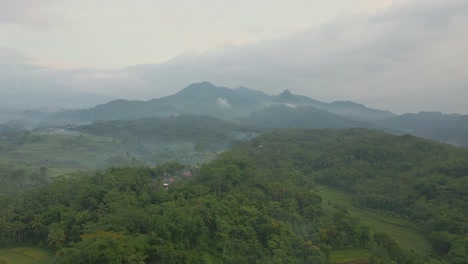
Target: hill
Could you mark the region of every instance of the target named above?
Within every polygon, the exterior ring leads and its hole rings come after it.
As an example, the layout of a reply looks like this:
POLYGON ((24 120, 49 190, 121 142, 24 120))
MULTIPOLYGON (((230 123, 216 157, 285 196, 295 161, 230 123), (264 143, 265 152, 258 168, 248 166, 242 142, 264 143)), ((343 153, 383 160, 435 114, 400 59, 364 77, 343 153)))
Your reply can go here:
MULTIPOLYGON (((176 163, 171 163, 152 168, 112 168, 94 175, 70 175, 58 178, 50 184, 33 190, 20 196, 0 197, 0 221, 2 229, 1 244, 14 244, 42 245, 57 252, 57 260, 61 263, 123 263, 127 262, 204 263, 330 263, 330 256, 339 257, 346 253, 346 259, 354 254, 359 260, 380 263, 430 263, 434 257, 449 263, 463 264, 468 256, 465 239, 468 199, 468 150, 434 142, 408 135, 398 136, 362 129, 337 130, 323 129, 319 130, 277 130, 240 143, 211 162, 198 168, 188 168, 176 163), (399 245, 398 241, 407 239, 409 233, 399 234, 400 230, 409 230, 418 234, 415 241, 427 240, 432 250, 432 255, 422 256, 399 245), (346 192, 346 201, 361 209, 340 206, 333 199, 337 192, 326 192, 317 184, 333 186, 339 192, 346 192), (363 221, 384 227, 387 232, 366 226, 346 208, 362 214, 373 209, 363 221), (384 223, 375 219, 378 215, 391 216, 392 223, 384 223), (413 221, 417 227, 396 227, 407 224, 407 220, 413 221), (320 195, 322 191, 327 200, 323 201, 320 195), (190 179, 183 175, 189 170, 190 179)), ((427 255, 425 245, 417 251, 427 255)))
POLYGON ((439 112, 421 112, 417 114, 406 114, 388 119, 385 119, 375 122, 383 126, 390 127, 418 136, 461 146, 468 147, 468 115, 450 114, 443 114, 439 112))
POLYGON ((253 140, 246 148, 256 148, 252 155, 255 160, 259 160, 265 166, 270 166, 277 171, 309 175, 318 183, 337 187, 352 193, 354 203, 364 208, 371 208, 409 219, 418 224, 430 239, 434 252, 449 259, 451 263, 463 263, 468 255, 465 238, 468 227, 466 222, 468 205, 468 150, 419 138, 409 135, 395 136, 376 131, 357 129, 339 131, 335 130, 297 131, 285 130, 263 135, 253 140))
POLYGON ((371 128, 375 129, 379 127, 371 123, 351 119, 328 112, 317 108, 313 106, 293 106, 289 104, 274 104, 253 112, 247 116, 243 117, 239 119, 242 124, 248 125, 253 127, 268 128, 307 128, 311 129, 326 128, 342 128, 340 129, 356 127, 371 128))
POLYGON ((93 124, 80 126, 73 129, 75 131, 101 136, 113 137, 114 138, 136 140, 148 144, 174 142, 175 143, 183 143, 190 142, 194 144, 203 144, 208 148, 219 149, 223 149, 227 147, 231 141, 251 137, 256 132, 236 124, 224 121, 208 116, 189 115, 185 115, 166 117, 157 117, 134 120, 122 120, 94 122, 93 124))
POLYGON ((349 118, 371 122, 395 117, 397 116, 389 111, 385 111, 376 109, 372 109, 365 106, 364 105, 349 101, 337 101, 331 103, 324 106, 323 109, 335 114, 349 118))

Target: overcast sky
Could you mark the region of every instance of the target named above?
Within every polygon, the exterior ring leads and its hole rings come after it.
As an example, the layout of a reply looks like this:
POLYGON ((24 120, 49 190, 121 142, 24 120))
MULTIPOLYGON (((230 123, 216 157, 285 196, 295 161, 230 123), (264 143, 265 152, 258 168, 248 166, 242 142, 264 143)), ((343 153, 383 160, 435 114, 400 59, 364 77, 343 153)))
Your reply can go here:
POLYGON ((468 66, 468 0, 291 0, 287 1, 263 0, 168 0, 0 0, 0 106, 28 103, 32 105, 87 106, 117 98, 146 100, 171 94, 193 82, 210 81, 217 85, 231 87, 243 86, 275 95, 285 89, 323 101, 352 100, 374 108, 390 110, 397 113, 427 111, 455 112, 468 114, 468 66))

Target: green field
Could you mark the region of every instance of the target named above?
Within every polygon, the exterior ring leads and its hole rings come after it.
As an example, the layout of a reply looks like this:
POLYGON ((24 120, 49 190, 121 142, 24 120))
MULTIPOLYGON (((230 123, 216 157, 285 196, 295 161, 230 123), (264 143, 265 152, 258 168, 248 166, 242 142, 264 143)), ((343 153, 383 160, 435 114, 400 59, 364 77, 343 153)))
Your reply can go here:
POLYGON ((1 152, 1 156, 17 163, 21 163, 34 166, 44 166, 49 169, 49 173, 58 174, 79 170, 104 167, 108 158, 112 155, 125 154, 125 150, 114 140, 110 138, 82 135, 58 134, 41 135, 39 140, 35 142, 29 142, 16 149, 1 152))
POLYGON ((0 264, 43 264, 52 263, 53 258, 50 253, 42 249, 35 247, 14 247, 16 248, 0 249, 0 264))
POLYGON ((330 206, 328 202, 329 200, 333 204, 339 204, 345 206, 351 215, 359 219, 364 224, 371 228, 371 232, 381 231, 385 232, 392 236, 402 249, 406 249, 427 257, 431 252, 431 246, 426 236, 416 228, 415 224, 401 218, 386 216, 376 210, 360 208, 352 204, 352 195, 338 189, 326 186, 319 186, 319 194, 321 195, 325 209, 330 206))
POLYGON ((156 165, 171 161, 177 161, 184 164, 191 164, 204 163, 214 158, 219 151, 196 151, 190 142, 181 143, 161 142, 150 142, 142 143, 137 141, 125 140, 109 137, 96 136, 88 134, 79 134, 39 134, 39 139, 33 142, 28 142, 16 148, 14 147, 6 148, 7 143, 0 142, 5 148, 0 148, 0 158, 18 164, 22 164, 39 168, 46 167, 48 175, 53 176, 59 175, 80 170, 84 171, 89 170, 103 169, 110 166, 130 166, 142 164, 147 165, 156 165))
POLYGON ((332 251, 330 255, 331 263, 335 263, 339 264, 350 263, 354 262, 361 261, 364 263, 368 261, 370 256, 368 250, 340 250, 338 251, 332 251))

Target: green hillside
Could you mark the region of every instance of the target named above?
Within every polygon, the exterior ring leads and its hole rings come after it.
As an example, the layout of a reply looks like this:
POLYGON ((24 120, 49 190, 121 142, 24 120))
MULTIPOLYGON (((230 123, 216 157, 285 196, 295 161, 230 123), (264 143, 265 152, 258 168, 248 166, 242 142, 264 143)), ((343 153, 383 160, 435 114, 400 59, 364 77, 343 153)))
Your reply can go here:
POLYGON ((155 167, 113 168, 92 175, 70 174, 66 177, 58 177, 49 184, 37 187, 26 193, 0 197, 0 245, 7 246, 17 244, 41 246, 55 252, 57 263, 331 263, 335 262, 376 263, 448 263, 463 264, 467 258, 466 230, 468 177, 467 168, 468 150, 437 143, 407 135, 398 136, 362 129, 326 130, 279 130, 239 143, 210 162, 197 168, 171 163, 155 167))
POLYGON ((313 106, 296 106, 284 104, 277 104, 265 107, 239 119, 241 123, 250 126, 264 128, 306 128, 310 129, 331 128, 351 128, 355 127, 372 128, 378 128, 374 124, 356 120, 333 114, 327 111, 319 109, 313 106))
POLYGON ((75 129, 76 131, 102 136, 106 136, 115 138, 137 140, 148 142, 186 142, 199 143, 211 148, 216 148, 220 146, 224 149, 231 141, 251 136, 255 131, 236 124, 220 120, 209 116, 187 115, 181 115, 179 116, 146 118, 137 120, 120 120, 100 122, 94 122, 93 124, 80 126, 75 129))
POLYGON ((352 216, 356 217, 364 224, 370 228, 372 232, 383 231, 391 235, 401 248, 409 249, 409 250, 421 255, 431 255, 431 246, 429 242, 429 238, 414 224, 400 217, 390 216, 384 214, 380 211, 371 209, 366 209, 357 206, 352 203, 352 196, 351 194, 329 186, 319 186, 319 194, 322 198, 325 206, 329 203, 336 204, 345 206, 352 216))

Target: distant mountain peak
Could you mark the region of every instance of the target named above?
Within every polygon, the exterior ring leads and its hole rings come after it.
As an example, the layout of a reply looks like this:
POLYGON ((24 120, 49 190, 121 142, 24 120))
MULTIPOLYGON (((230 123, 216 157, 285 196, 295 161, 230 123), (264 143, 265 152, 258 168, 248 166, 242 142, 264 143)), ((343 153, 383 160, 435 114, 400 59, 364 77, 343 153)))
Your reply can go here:
POLYGON ((202 81, 204 82, 193 83, 187 86, 186 88, 190 88, 205 87, 215 87, 217 86, 212 83, 207 81, 202 81))
POLYGON ((210 82, 205 81, 205 82, 194 83, 189 85, 180 91, 179 92, 179 93, 182 92, 189 90, 204 90, 208 89, 210 90, 220 88, 222 87, 217 87, 217 86, 210 82))
POLYGON ((221 87, 219 87, 210 82, 205 81, 205 82, 194 83, 189 85, 175 94, 176 95, 189 95, 203 93, 210 93, 223 91, 230 90, 229 88, 221 87))
POLYGON ((293 94, 289 89, 285 89, 284 91, 276 96, 276 102, 282 103, 286 103, 302 105, 311 105, 315 107, 319 107, 319 108, 327 104, 313 99, 306 96, 293 94))
POLYGON ((281 100, 292 100, 296 99, 297 100, 299 96, 293 94, 289 89, 285 89, 284 91, 277 95, 277 97, 281 100))
POLYGON ((291 91, 289 89, 285 89, 280 95, 292 95, 291 91))

